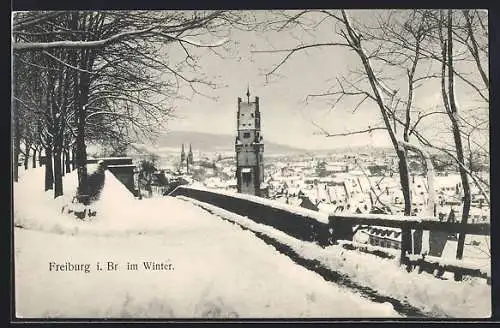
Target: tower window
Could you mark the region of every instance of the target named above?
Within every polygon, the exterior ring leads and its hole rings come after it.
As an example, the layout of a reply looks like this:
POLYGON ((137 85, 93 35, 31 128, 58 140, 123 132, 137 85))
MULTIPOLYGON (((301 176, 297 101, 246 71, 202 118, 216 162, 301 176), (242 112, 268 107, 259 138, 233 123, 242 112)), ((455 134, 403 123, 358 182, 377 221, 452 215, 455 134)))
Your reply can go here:
POLYGON ((243 138, 250 138, 250 133, 249 132, 245 132, 243 135, 243 138))
POLYGON ((253 118, 254 117, 254 113, 251 113, 251 117, 253 118))

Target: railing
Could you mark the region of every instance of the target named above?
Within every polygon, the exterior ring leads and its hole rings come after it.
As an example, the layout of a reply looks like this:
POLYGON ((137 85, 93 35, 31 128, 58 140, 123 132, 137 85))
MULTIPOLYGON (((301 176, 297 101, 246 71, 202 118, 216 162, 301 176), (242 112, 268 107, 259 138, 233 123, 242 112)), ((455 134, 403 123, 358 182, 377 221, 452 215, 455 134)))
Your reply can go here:
POLYGON ((444 271, 453 272, 455 280, 459 281, 465 275, 485 278, 490 283, 491 275, 478 268, 473 264, 461 261, 442 259, 438 256, 432 256, 436 253, 440 255, 445 245, 448 234, 459 233, 488 236, 490 235, 490 224, 485 223, 471 224, 466 224, 455 222, 444 222, 438 221, 434 218, 426 218, 411 216, 402 216, 359 214, 354 214, 347 216, 329 215, 329 227, 333 229, 332 241, 349 241, 343 244, 344 248, 353 249, 359 249, 380 256, 391 257, 391 253, 385 252, 379 247, 371 247, 361 244, 353 243, 353 229, 355 225, 383 226, 401 229, 401 245, 399 257, 401 265, 406 265, 408 272, 416 268, 420 272, 425 271, 434 274, 439 277, 443 275, 444 271), (433 251, 433 244, 429 242, 430 255, 422 255, 418 254, 422 248, 422 239, 412 242, 412 233, 420 233, 420 239, 422 231, 429 231, 429 239, 433 239, 433 235, 437 235, 437 239, 443 240, 433 251), (412 248, 418 250, 412 255, 412 248))
POLYGON ((245 216, 258 223, 269 225, 294 237, 301 240, 315 242, 323 246, 329 245, 331 234, 328 229, 328 216, 325 215, 323 221, 318 220, 318 213, 310 210, 301 209, 300 213, 277 207, 273 207, 266 203, 272 202, 279 205, 280 203, 254 196, 255 200, 249 200, 248 198, 238 197, 240 194, 231 195, 223 193, 187 187, 188 186, 179 186, 168 195, 173 196, 186 196, 224 209, 239 215, 245 216))
POLYGON ((353 242, 354 227, 362 225, 390 227, 401 229, 401 237, 400 262, 410 271, 417 267, 419 272, 426 271, 440 276, 445 271, 453 272, 456 280, 461 280, 463 275, 482 277, 490 281, 490 275, 471 265, 467 265, 465 261, 451 261, 434 256, 423 256, 416 254, 408 254, 417 248, 417 254, 420 248, 412 245, 411 238, 412 231, 429 231, 429 234, 440 234, 446 236, 451 233, 461 233, 477 235, 490 235, 490 224, 485 223, 471 224, 438 221, 434 218, 428 218, 412 216, 401 216, 373 214, 330 215, 310 210, 291 206, 267 199, 254 196, 218 191, 214 191, 186 186, 179 186, 171 192, 169 196, 184 196, 219 207, 239 215, 245 216, 256 222, 271 226, 303 241, 314 242, 323 247, 333 244, 341 243, 344 248, 351 249, 357 249, 386 257, 394 257, 394 252, 384 251, 383 247, 371 247, 365 244, 358 244, 353 242))

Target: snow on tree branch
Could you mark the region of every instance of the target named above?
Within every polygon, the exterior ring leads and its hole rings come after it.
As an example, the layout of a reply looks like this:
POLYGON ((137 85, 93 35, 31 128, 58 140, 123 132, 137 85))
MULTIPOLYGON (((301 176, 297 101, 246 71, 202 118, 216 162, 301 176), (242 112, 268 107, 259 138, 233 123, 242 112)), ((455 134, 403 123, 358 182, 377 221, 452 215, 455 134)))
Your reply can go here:
POLYGON ((15 51, 42 50, 57 48, 77 49, 96 48, 103 47, 107 45, 130 37, 148 34, 148 33, 164 37, 169 40, 175 40, 198 47, 217 47, 221 46, 229 41, 228 39, 222 39, 212 43, 203 43, 198 41, 185 38, 166 33, 155 31, 154 30, 160 27, 155 25, 148 28, 137 30, 122 32, 105 39, 90 41, 70 41, 70 40, 46 42, 13 42, 12 49, 15 51))
POLYGON ((366 129, 354 131, 339 133, 331 133, 326 130, 316 123, 314 122, 310 122, 314 125, 321 130, 323 135, 326 137, 331 137, 348 136, 358 134, 370 133, 376 130, 387 130, 387 128, 385 127, 369 127, 366 129))
POLYGON ((42 42, 15 42, 11 45, 14 51, 37 50, 45 49, 58 48, 69 48, 78 49, 93 48, 97 48, 105 46, 110 43, 118 41, 130 36, 140 35, 151 31, 158 26, 152 26, 145 29, 139 30, 122 32, 105 39, 98 40, 92 41, 74 41, 66 40, 62 41, 42 42))

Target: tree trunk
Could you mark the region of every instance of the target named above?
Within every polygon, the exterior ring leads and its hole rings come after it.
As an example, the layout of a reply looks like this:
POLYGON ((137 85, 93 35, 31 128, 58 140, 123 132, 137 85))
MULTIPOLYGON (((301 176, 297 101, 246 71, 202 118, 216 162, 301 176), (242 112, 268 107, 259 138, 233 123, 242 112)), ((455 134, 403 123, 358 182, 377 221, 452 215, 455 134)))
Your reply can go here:
POLYGON ((71 169, 72 171, 76 169, 76 153, 75 146, 72 146, 71 151, 71 169))
POLYGON ((57 145, 54 149, 54 198, 56 198, 62 195, 63 195, 63 191, 62 174, 61 148, 57 145))
MULTIPOLYGON (((407 216, 411 215, 411 197, 409 179, 409 173, 406 152, 403 148, 396 151, 398 156, 399 173, 401 189, 403 194, 404 202, 404 215, 407 216)), ((405 252, 412 253, 412 239, 411 230, 406 228, 402 228, 401 253, 402 258, 406 257, 405 252)))
POLYGON ((77 128, 76 145, 77 146, 76 153, 76 164, 78 172, 78 195, 88 195, 88 179, 87 166, 86 164, 87 160, 86 147, 84 138, 85 129, 84 124, 84 118, 85 114, 83 112, 86 110, 80 108, 79 111, 78 130, 77 128))
MULTIPOLYGON (((461 223, 465 224, 468 220, 471 202, 471 195, 469 181, 467 173, 465 169, 465 163, 463 147, 460 131, 459 123, 457 118, 458 114, 458 106, 455 100, 454 80, 453 61, 453 42, 452 19, 452 11, 448 9, 448 24, 447 28, 448 36, 447 49, 448 77, 449 103, 449 108, 448 115, 451 121, 455 146, 457 154, 457 159, 464 165, 459 165, 459 170, 464 194, 463 203, 462 216, 461 223)), ((465 239, 465 233, 459 233, 456 256, 457 259, 462 259, 465 239)))
POLYGON ((49 143, 45 149, 45 191, 52 190, 53 188, 54 178, 52 160, 52 153, 51 146, 49 143))
POLYGON ((61 167, 61 172, 62 176, 64 176, 66 172, 65 171, 65 152, 63 148, 61 151, 61 156, 60 154, 61 159, 60 163, 61 167))
POLYGON ((36 168, 36 159, 37 151, 37 147, 34 147, 33 149, 32 164, 32 168, 36 168))
POLYGON ((88 195, 89 192, 87 165, 87 157, 85 141, 85 134, 86 106, 88 102, 90 82, 88 74, 84 72, 80 72, 79 87, 78 99, 77 116, 76 146, 76 164, 78 172, 78 195, 88 195))
POLYGON ((70 153, 69 149, 66 148, 64 151, 65 153, 65 169, 67 173, 70 173, 71 171, 70 161, 71 161, 70 157, 70 153))
MULTIPOLYGON (((436 198, 434 188, 434 183, 435 177, 434 166, 432 162, 429 154, 423 149, 407 142, 401 143, 401 145, 407 149, 412 151, 418 153, 423 160, 425 164, 425 173, 427 180, 427 186, 428 196, 424 213, 423 213, 425 217, 435 217, 436 203, 436 198)), ((419 247, 422 254, 430 252, 430 232, 427 230, 420 229, 415 232, 422 238, 421 249, 419 245, 415 245, 415 247, 419 247)))
MULTIPOLYGON (((13 96, 11 101, 12 105, 13 131, 13 152, 14 152, 12 160, 13 160, 13 178, 16 183, 19 177, 19 173, 18 166, 20 150, 20 133, 19 110, 19 106, 17 101, 16 101, 13 96)), ((19 88, 18 83, 16 78, 17 74, 17 67, 18 61, 14 59, 14 67, 12 77, 12 81, 14 89, 13 92, 14 96, 19 96, 19 88)))
POLYGON ((148 197, 151 198, 152 196, 152 188, 151 184, 152 180, 152 174, 148 172, 147 174, 146 183, 146 189, 148 192, 148 197))
MULTIPOLYGON (((464 197, 463 198, 463 203, 462 216, 461 223, 466 224, 468 221, 470 209, 471 201, 471 197, 470 186, 468 177, 467 173, 463 167, 459 165, 459 171, 462 183, 464 197)), ((457 156, 459 160, 463 163, 463 148, 460 133, 457 123, 458 122, 454 122, 453 127, 453 134, 457 152, 457 156)), ((464 245, 465 239, 465 233, 460 233, 458 240, 456 258, 461 260, 463 256, 464 245)))
POLYGON ((13 167, 14 171, 13 173, 14 177, 14 181, 18 182, 19 172, 19 165, 20 143, 20 132, 19 119, 18 114, 14 114, 14 146, 13 167))
MULTIPOLYGON (((406 157, 406 151, 398 145, 397 139, 391 125, 388 114, 386 110, 386 104, 382 98, 380 87, 380 84, 372 68, 369 57, 365 52, 361 44, 361 39, 359 35, 352 27, 347 14, 345 10, 341 10, 347 32, 352 49, 356 51, 362 62, 378 106, 386 127, 393 146, 399 159, 399 169, 400 181, 405 203, 405 215, 409 215, 411 212, 411 199, 409 187, 409 182, 408 165, 406 157)), ((411 250, 411 239, 410 230, 406 228, 402 228, 402 240, 400 261, 402 262, 406 257, 406 252, 411 250)))
POLYGON ((400 183, 402 190, 404 201, 405 206, 404 207, 404 215, 407 216, 411 215, 411 198, 410 187, 409 180, 410 182, 408 165, 406 151, 404 150, 398 150, 397 153, 399 160, 399 169, 400 183))
POLYGON ((25 149, 24 154, 25 152, 24 158, 24 162, 23 162, 25 171, 26 170, 28 170, 29 166, 29 155, 31 147, 31 143, 29 143, 25 142, 25 149))
POLYGON ((28 170, 29 166, 29 153, 31 146, 31 144, 29 143, 25 143, 25 148, 24 165, 24 169, 27 170, 28 170))

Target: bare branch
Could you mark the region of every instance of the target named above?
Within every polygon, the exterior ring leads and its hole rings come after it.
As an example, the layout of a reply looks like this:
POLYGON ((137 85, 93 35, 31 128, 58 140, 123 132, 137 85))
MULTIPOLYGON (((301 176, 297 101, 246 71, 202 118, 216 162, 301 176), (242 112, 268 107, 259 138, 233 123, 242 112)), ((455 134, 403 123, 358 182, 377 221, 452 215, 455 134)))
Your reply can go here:
POLYGON ((74 70, 86 73, 93 75, 96 74, 96 73, 80 68, 74 66, 69 64, 62 60, 51 54, 47 51, 43 50, 42 53, 52 58, 63 65, 74 70))
POLYGON ((385 127, 368 127, 367 129, 355 131, 340 133, 331 133, 327 131, 316 123, 312 122, 315 126, 322 130, 322 134, 326 136, 327 137, 332 137, 347 136, 359 134, 370 133, 376 130, 387 130, 387 128, 385 127))
POLYGON ((145 29, 140 30, 130 31, 119 33, 108 38, 94 41, 70 41, 66 40, 62 41, 44 42, 28 42, 24 43, 14 42, 12 45, 12 49, 15 51, 38 50, 44 49, 59 48, 79 49, 94 48, 99 48, 116 41, 121 40, 127 37, 132 36, 143 34, 151 31, 158 26, 152 26, 145 29))
POLYGON ((409 131, 408 135, 412 135, 412 134, 415 130, 417 126, 421 121, 423 119, 426 117, 437 114, 446 115, 447 115, 447 113, 442 111, 433 111, 420 115, 420 113, 417 119, 409 131))
POLYGON ((350 46, 347 44, 335 42, 330 42, 326 43, 319 43, 299 46, 291 49, 271 50, 255 50, 250 53, 272 53, 289 52, 270 72, 266 73, 266 76, 272 75, 274 73, 293 55, 297 52, 299 52, 306 49, 313 48, 329 46, 350 46))

